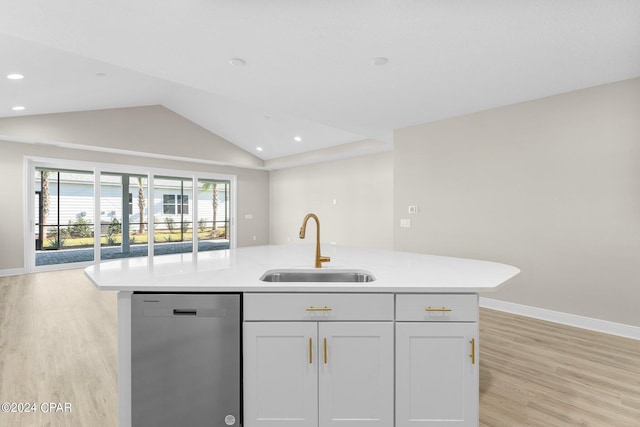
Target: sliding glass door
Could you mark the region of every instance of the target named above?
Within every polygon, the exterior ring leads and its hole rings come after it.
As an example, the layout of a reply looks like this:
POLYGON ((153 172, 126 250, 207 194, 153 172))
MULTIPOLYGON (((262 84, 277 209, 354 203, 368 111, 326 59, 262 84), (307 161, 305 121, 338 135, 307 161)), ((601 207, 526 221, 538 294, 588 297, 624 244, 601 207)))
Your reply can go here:
POLYGON ((100 176, 100 212, 101 260, 128 257, 139 257, 148 255, 148 209, 147 205, 148 195, 148 179, 146 175, 141 175, 103 172, 100 176))
POLYGON ((54 169, 46 168, 36 168, 33 175, 35 192, 34 196, 35 222, 34 231, 36 256, 35 257, 35 266, 81 262, 89 262, 94 260, 94 253, 92 249, 94 245, 95 220, 93 199, 94 177, 93 172, 54 169))
POLYGON ((204 251, 228 248, 231 230, 230 223, 230 197, 231 183, 227 180, 220 180, 200 179, 198 182, 198 217, 197 222, 198 234, 198 251, 204 251))
POLYGON ((232 246, 235 230, 233 226, 235 177, 226 175, 200 174, 162 170, 146 170, 139 168, 70 161, 29 160, 29 186, 32 196, 28 203, 33 219, 25 233, 32 251, 25 252, 26 265, 44 269, 60 264, 87 263, 103 260, 227 249, 232 246))
POLYGON ((189 178, 167 177, 154 177, 153 211, 154 219, 154 255, 174 253, 185 253, 193 251, 193 218, 192 214, 193 188, 193 180, 189 178))

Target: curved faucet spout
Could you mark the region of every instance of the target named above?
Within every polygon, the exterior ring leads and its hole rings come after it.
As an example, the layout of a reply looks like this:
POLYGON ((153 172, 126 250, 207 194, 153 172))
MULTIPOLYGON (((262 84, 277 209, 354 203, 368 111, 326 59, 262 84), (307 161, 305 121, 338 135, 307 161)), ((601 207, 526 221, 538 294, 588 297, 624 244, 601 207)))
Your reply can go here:
POLYGON ((315 219, 317 231, 316 238, 315 268, 321 268, 323 262, 329 262, 331 257, 325 257, 320 254, 320 223, 318 217, 314 213, 310 213, 305 216, 302 226, 300 229, 299 236, 300 240, 305 238, 307 223, 310 218, 315 219))

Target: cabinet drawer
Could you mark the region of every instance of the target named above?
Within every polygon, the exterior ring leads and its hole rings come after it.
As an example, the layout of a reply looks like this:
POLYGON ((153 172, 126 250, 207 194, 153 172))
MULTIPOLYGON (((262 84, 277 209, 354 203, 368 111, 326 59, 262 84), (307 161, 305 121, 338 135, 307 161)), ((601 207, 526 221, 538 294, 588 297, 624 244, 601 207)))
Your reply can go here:
POLYGON ((478 322, 478 294, 412 294, 410 295, 397 295, 396 300, 396 320, 399 321, 464 322, 478 322))
POLYGON ((249 293, 244 295, 244 321, 267 321, 271 320, 302 321, 347 321, 351 320, 364 321, 392 321, 394 317, 394 298, 392 294, 323 294, 315 293, 305 294, 249 293))

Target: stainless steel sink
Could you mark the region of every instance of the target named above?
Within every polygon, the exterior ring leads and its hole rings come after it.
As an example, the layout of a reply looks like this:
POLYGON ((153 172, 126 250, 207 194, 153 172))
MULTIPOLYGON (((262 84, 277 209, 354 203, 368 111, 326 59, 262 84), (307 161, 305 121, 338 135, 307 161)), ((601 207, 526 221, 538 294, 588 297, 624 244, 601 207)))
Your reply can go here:
POLYGON ((376 279, 371 273, 365 270, 337 269, 276 269, 265 272, 259 280, 267 282, 371 282, 376 279))

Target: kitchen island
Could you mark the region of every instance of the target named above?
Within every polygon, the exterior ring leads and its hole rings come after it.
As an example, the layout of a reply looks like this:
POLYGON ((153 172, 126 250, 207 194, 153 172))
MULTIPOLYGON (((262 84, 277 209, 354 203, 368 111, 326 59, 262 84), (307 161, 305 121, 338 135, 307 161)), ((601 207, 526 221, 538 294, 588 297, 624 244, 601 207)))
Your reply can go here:
MULTIPOLYGON (((274 269, 314 269, 312 245, 292 245, 262 246, 189 254, 166 255, 152 258, 132 258, 106 262, 86 268, 86 274, 99 290, 118 290, 118 340, 119 426, 131 426, 131 302, 133 293, 207 294, 212 293, 239 293, 243 302, 243 360, 244 412, 240 417, 245 427, 290 426, 372 426, 388 427, 452 425, 478 426, 478 292, 494 290, 519 272, 517 268, 500 263, 391 251, 323 245, 322 253, 332 259, 321 270, 362 270, 370 272, 375 280, 361 283, 331 282, 266 282, 259 279, 266 271, 274 269), (300 340, 302 353, 283 351, 287 346, 300 340), (275 378, 269 372, 286 373, 275 378)), ((219 425, 241 425, 240 420, 230 419, 219 425)))

